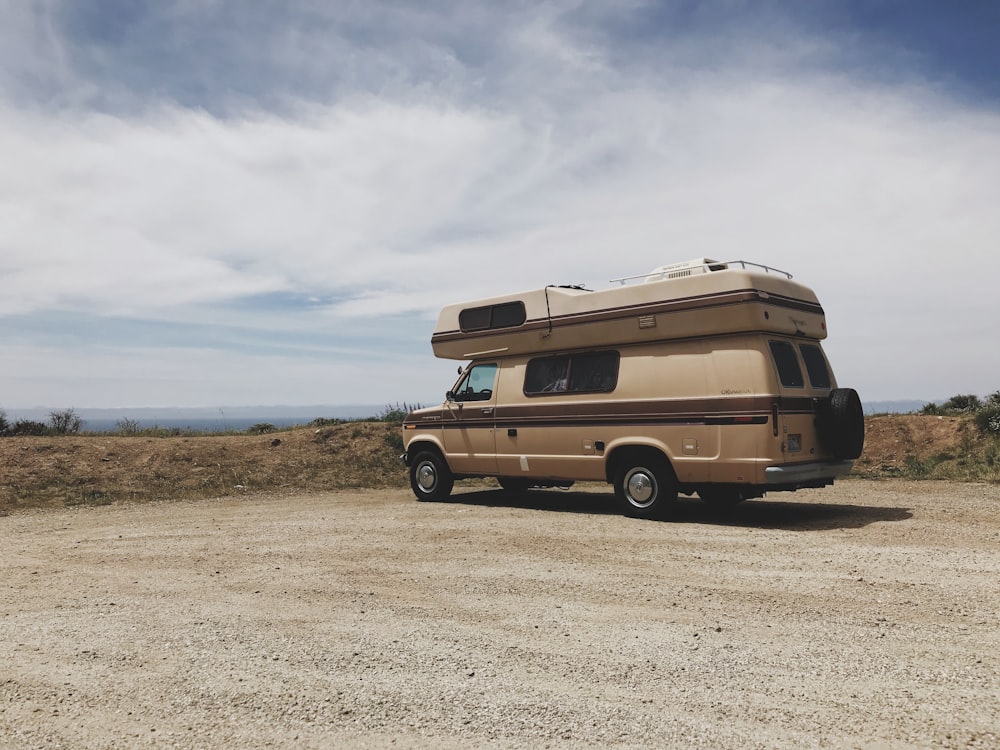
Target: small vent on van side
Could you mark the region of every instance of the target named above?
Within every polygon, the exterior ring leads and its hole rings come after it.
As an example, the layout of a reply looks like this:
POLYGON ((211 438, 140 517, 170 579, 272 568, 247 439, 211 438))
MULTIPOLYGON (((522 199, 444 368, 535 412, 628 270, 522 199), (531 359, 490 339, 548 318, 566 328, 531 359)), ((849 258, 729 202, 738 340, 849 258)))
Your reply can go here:
POLYGON ((685 270, 672 272, 667 274, 667 279, 672 279, 691 276, 692 274, 691 269, 685 270))
POLYGON ((650 329, 656 327, 656 317, 652 315, 647 315, 645 316, 641 316, 638 318, 639 328, 642 329, 650 329))

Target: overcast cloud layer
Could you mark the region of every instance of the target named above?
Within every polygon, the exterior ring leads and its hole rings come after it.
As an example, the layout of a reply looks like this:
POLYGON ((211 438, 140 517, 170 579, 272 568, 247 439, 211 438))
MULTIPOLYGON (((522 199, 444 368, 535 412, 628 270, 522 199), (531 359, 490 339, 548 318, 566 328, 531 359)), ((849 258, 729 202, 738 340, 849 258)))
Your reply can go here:
POLYGON ((790 12, 778 4, 601 3, 259 2, 192 0, 150 3, 53 1, 4 4, 0 12, 0 266, 4 287, 0 300, 0 407, 357 403, 434 400, 450 385, 455 363, 434 360, 428 343, 437 309, 450 302, 561 282, 604 288, 609 280, 693 257, 743 258, 785 269, 816 290, 829 318, 827 349, 841 384, 856 387, 866 401, 988 393, 1000 389, 997 280, 1000 276, 1000 97, 980 39, 995 38, 995 17, 937 17, 917 2, 903 25, 839 3, 790 12))

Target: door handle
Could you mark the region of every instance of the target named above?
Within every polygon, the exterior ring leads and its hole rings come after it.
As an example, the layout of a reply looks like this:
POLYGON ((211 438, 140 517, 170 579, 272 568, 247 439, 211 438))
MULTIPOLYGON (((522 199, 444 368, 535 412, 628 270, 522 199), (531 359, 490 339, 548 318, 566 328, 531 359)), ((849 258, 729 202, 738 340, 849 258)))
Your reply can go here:
POLYGON ((491 415, 494 411, 493 407, 487 407, 482 409, 482 414, 487 415, 491 415))

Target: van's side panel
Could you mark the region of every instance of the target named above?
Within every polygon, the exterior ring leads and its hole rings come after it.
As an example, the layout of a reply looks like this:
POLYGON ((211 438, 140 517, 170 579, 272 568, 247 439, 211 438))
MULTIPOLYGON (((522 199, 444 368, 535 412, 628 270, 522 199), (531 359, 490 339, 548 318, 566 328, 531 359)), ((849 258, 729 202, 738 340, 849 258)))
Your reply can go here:
POLYGON ((604 477, 604 461, 596 446, 608 428, 607 423, 616 417, 612 394, 565 394, 541 396, 526 396, 523 390, 528 357, 516 357, 505 360, 500 376, 501 387, 506 396, 497 409, 496 438, 498 472, 500 476, 602 481, 604 477))
POLYGON ((461 404, 447 404, 443 410, 442 426, 445 455, 455 474, 495 474, 497 470, 495 447, 494 413, 496 403, 495 396, 492 400, 469 402, 461 404))
POLYGON ((707 340, 706 392, 719 399, 717 426, 718 434, 717 460, 711 463, 708 475, 703 481, 734 484, 755 483, 762 470, 759 466, 759 445, 771 432, 770 419, 766 401, 759 397, 763 385, 759 376, 760 358, 752 343, 754 336, 725 336, 707 340))

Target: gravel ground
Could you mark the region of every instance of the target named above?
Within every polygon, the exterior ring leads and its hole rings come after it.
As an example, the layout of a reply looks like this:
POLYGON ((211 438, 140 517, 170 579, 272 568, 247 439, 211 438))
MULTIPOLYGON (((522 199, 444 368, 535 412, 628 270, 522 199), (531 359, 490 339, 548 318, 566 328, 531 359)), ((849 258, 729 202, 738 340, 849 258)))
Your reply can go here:
POLYGON ((692 500, 681 501, 673 522, 643 522, 618 516, 606 490, 530 493, 517 497, 474 487, 441 504, 420 504, 404 491, 364 491, 18 513, 0 518, 0 745, 6 748, 510 747, 1000 747, 1000 486, 967 484, 845 481, 831 488, 747 503, 722 516, 692 500))

